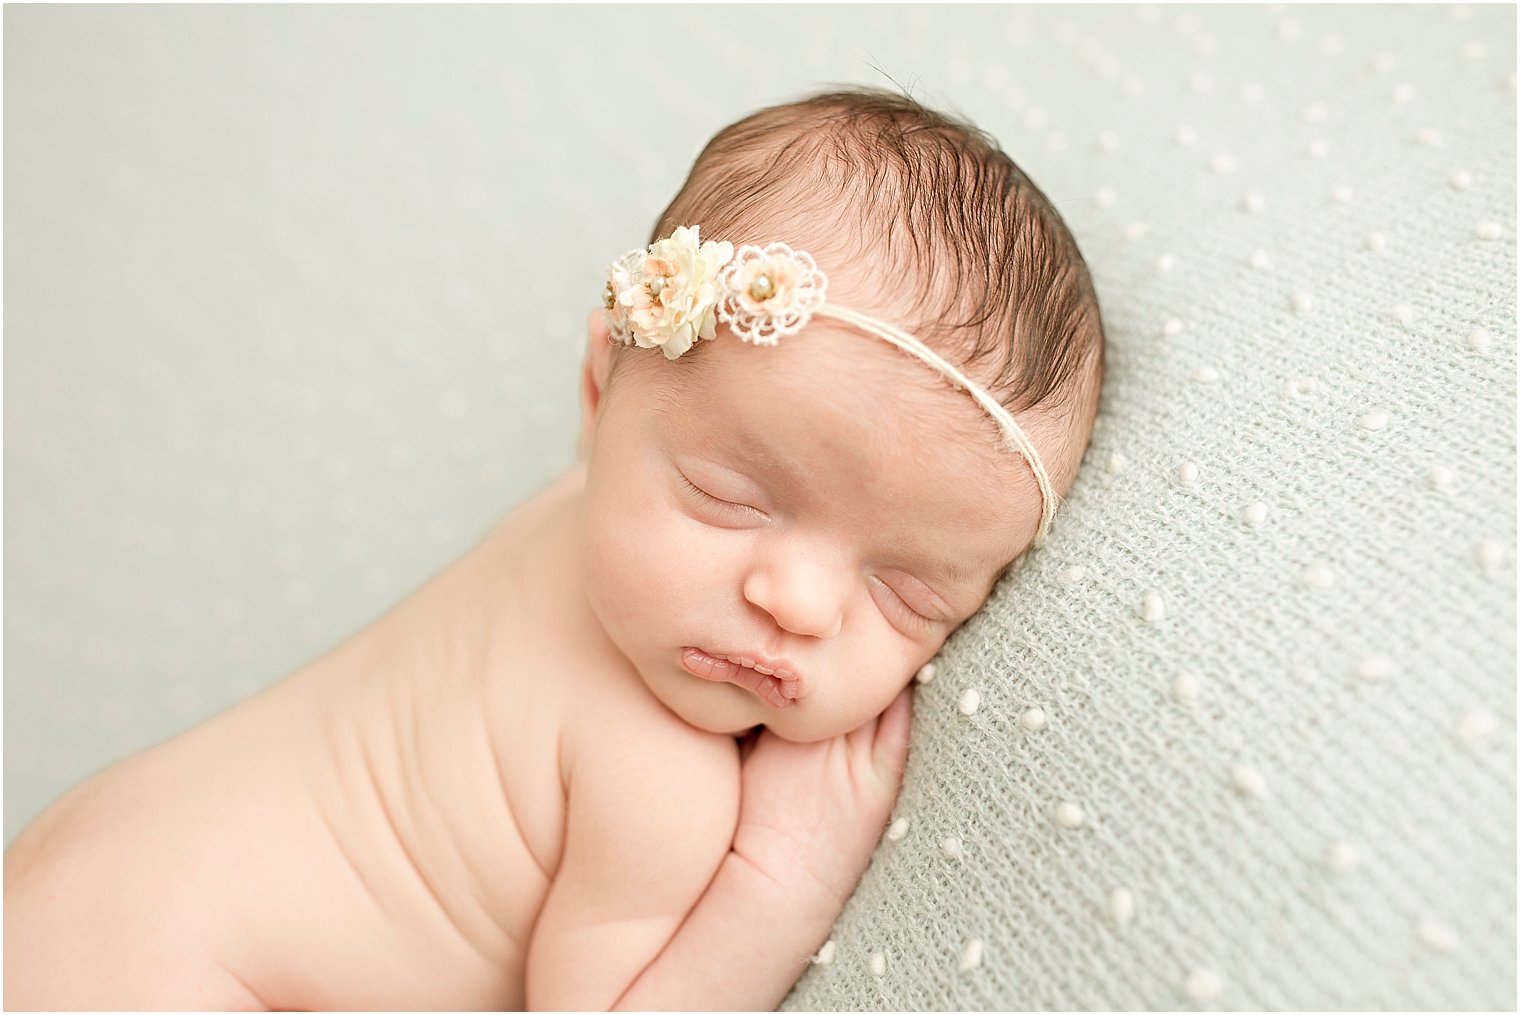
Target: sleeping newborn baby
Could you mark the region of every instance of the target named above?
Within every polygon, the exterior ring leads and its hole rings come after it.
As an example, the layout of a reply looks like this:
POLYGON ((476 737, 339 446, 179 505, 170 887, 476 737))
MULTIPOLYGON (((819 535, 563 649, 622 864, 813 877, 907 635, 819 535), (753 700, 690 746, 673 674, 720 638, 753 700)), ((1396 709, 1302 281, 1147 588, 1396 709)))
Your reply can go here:
POLYGON ((501 521, 484 540, 367 629, 252 699, 75 787, 26 830, 5 856, 5 1004, 7 1008, 318 1009, 773 1009, 825 940, 889 818, 906 758, 912 680, 1046 527, 1083 458, 1097 404, 1104 349, 1098 307, 1081 255, 1051 205, 984 133, 896 94, 856 87, 765 109, 718 133, 643 247, 614 260, 587 329, 580 463, 501 521))

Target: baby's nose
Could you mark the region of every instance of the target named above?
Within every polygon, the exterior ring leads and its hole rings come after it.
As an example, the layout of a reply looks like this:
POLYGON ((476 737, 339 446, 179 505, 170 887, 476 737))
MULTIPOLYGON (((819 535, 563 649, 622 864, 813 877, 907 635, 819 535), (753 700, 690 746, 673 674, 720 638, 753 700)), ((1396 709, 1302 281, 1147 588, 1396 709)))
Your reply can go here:
POLYGON ((769 614, 780 627, 794 634, 820 638, 831 638, 840 634, 848 595, 837 571, 817 561, 794 560, 784 564, 753 568, 744 581, 744 598, 769 614))

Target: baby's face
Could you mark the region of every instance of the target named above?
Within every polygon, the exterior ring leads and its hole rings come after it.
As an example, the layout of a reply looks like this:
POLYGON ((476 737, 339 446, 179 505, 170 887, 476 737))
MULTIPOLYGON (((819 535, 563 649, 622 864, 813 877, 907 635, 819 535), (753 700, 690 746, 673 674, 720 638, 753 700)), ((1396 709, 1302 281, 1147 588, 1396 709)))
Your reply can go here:
POLYGON ((655 350, 633 352, 652 361, 625 365, 603 400, 592 433, 584 505, 585 584, 594 611, 612 642, 636 667, 651 691, 686 722, 711 732, 738 733, 762 723, 787 740, 811 742, 852 730, 882 711, 959 624, 979 609, 1000 569, 1030 543, 1038 521, 1041 497, 1029 469, 1017 454, 965 435, 997 430, 971 398, 940 383, 930 368, 874 338, 819 318, 775 347, 748 346, 720 324, 718 337, 700 350, 701 362, 669 363, 655 350), (773 674, 703 660, 733 655, 779 670, 773 674))

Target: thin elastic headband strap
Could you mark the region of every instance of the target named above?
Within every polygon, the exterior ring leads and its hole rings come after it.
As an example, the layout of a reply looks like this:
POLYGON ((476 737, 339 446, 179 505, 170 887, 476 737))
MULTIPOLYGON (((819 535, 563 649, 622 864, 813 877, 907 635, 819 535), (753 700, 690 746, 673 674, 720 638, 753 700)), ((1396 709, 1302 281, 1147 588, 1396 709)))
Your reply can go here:
POLYGON ((955 386, 966 391, 995 419, 1011 447, 1025 458, 1038 484, 1042 500, 1041 518, 1032 544, 1037 547, 1043 543, 1057 500, 1042 462, 1032 443, 1005 408, 952 365, 916 338, 890 325, 847 308, 825 303, 813 312, 818 316, 831 317, 871 333, 925 362, 944 376, 955 386))

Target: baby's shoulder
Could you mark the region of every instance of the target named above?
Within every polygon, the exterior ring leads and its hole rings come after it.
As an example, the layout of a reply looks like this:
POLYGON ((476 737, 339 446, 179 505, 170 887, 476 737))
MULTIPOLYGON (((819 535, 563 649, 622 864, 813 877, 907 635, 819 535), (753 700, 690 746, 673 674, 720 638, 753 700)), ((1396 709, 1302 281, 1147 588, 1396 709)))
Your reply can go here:
POLYGON ((605 702, 569 710, 563 764, 566 787, 573 793, 575 783, 626 784, 631 798, 656 792, 663 793, 681 785, 725 797, 729 788, 737 798, 739 773, 738 746, 732 737, 699 730, 683 721, 647 694, 629 697, 609 708, 605 702))
POLYGON ((725 824, 731 829, 737 815, 740 772, 738 748, 732 737, 700 730, 681 720, 641 687, 642 694, 614 695, 569 710, 561 764, 571 819, 588 811, 606 811, 631 823, 686 824, 692 822, 725 824))

